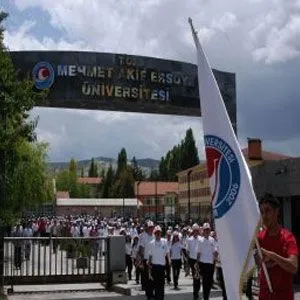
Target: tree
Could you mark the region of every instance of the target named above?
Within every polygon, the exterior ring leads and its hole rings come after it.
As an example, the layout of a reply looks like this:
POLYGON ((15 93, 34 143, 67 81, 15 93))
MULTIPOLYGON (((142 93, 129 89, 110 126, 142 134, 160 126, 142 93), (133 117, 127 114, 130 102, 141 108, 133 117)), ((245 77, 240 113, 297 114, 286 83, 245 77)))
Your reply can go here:
POLYGON ((149 175, 148 181, 158 181, 160 178, 158 170, 154 169, 152 171, 151 169, 150 177, 149 175))
POLYGON ((53 186, 51 178, 47 175, 47 165, 46 161, 47 149, 47 145, 43 143, 32 143, 24 142, 18 147, 19 155, 23 157, 22 161, 17 165, 11 181, 9 197, 12 210, 15 214, 39 207, 41 205, 51 201, 54 199, 53 186))
POLYGON ((160 180, 164 181, 168 181, 169 177, 168 176, 168 167, 167 160, 163 157, 161 157, 161 160, 159 166, 159 174, 160 180))
POLYGON ((172 150, 168 151, 165 157, 162 157, 159 166, 159 179, 166 181, 172 181, 177 180, 176 174, 181 171, 192 167, 199 164, 199 159, 195 141, 193 135, 192 129, 190 127, 186 133, 185 137, 179 145, 174 146, 172 150))
POLYGON ((98 177, 99 173, 98 175, 98 168, 96 163, 95 162, 94 158, 92 158, 88 174, 89 177, 98 177))
POLYGON ((68 170, 65 170, 61 172, 57 175, 56 181, 57 185, 57 190, 62 191, 68 191, 71 198, 89 198, 91 195, 91 188, 87 185, 78 183, 77 170, 77 164, 74 158, 73 157, 70 161, 68 170))
POLYGON ((134 155, 131 162, 132 171, 133 173, 133 177, 135 181, 141 181, 145 179, 144 175, 143 174, 142 169, 139 167, 136 159, 134 155))
POLYGON ((199 159, 198 152, 193 134, 193 132, 191 128, 189 128, 186 133, 186 135, 182 145, 182 163, 181 167, 183 171, 184 170, 192 167, 198 164, 199 164, 199 159))
POLYGON ((72 158, 69 164, 69 193, 71 198, 74 198, 78 196, 80 192, 79 193, 79 188, 77 180, 77 163, 74 158, 72 158))
MULTIPOLYGON (((30 120, 29 115, 29 111, 36 105, 42 102, 46 94, 41 92, 36 92, 32 81, 28 79, 21 79, 15 71, 9 54, 3 43, 3 29, 2 24, 7 16, 5 12, 0 12, 0 104, 0 165, 0 220, 6 222, 7 216, 17 214, 16 208, 14 205, 14 200, 16 196, 14 189, 18 185, 15 181, 17 170, 20 170, 24 164, 28 164, 28 156, 24 155, 24 151, 30 152, 30 145, 36 140, 35 129, 37 124, 37 120, 30 120)), ((35 199, 38 198, 38 193, 42 191, 38 187, 34 187, 34 191, 36 195, 35 199)), ((20 211, 23 206, 18 206, 20 211)), ((29 197, 26 203, 32 199, 29 197)), ((39 196, 43 199, 43 194, 39 196)))
POLYGON ((132 168, 128 167, 124 169, 123 169, 119 175, 119 177, 116 181, 113 187, 113 191, 114 197, 121 198, 130 198, 134 197, 134 179, 133 175, 132 168))
POLYGON ((119 154, 118 155, 118 164, 116 173, 116 177, 118 178, 122 170, 126 169, 127 167, 127 154, 125 148, 122 148, 119 154))
POLYGON ((114 178, 114 174, 111 164, 107 171, 104 181, 103 186, 102 197, 104 198, 108 198, 112 197, 113 191, 114 178))

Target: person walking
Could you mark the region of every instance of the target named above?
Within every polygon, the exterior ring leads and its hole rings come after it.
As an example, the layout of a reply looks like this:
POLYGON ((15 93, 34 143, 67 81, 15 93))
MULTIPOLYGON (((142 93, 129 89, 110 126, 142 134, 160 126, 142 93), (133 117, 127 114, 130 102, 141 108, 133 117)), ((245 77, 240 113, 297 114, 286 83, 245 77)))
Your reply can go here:
POLYGON ((184 247, 182 243, 179 239, 179 233, 176 231, 173 232, 172 243, 170 249, 170 255, 172 268, 173 276, 173 280, 174 288, 175 290, 179 290, 178 285, 180 270, 182 263, 182 255, 183 249, 184 247))
POLYGON ((132 260, 132 242, 131 237, 128 233, 125 237, 125 245, 126 265, 128 276, 128 280, 132 281, 132 269, 133 265, 132 260))
POLYGON ((150 242, 154 240, 153 232, 154 228, 154 224, 152 221, 148 221, 146 225, 146 231, 141 234, 139 240, 138 252, 139 256, 143 259, 143 264, 141 274, 141 278, 142 290, 144 290, 146 295, 149 299, 153 297, 153 292, 154 288, 153 285, 153 281, 149 276, 150 272, 149 271, 149 265, 146 263, 149 259, 149 252, 150 242))
POLYGON ((209 223, 203 223, 203 237, 201 237, 198 250, 200 254, 199 259, 199 265, 202 277, 203 291, 203 300, 209 300, 210 293, 213 283, 213 277, 215 265, 214 264, 218 254, 218 250, 214 238, 210 236, 211 227, 209 223))
POLYGON ((141 265, 142 261, 138 254, 138 244, 139 238, 138 236, 134 236, 133 240, 132 251, 132 255, 133 263, 135 267, 135 278, 136 284, 139 284, 140 280, 141 265))
POLYGON ((161 238, 162 230, 159 225, 154 228, 155 239, 150 242, 149 253, 149 259, 148 264, 151 270, 151 274, 153 279, 155 295, 155 300, 164 300, 165 271, 166 264, 170 265, 170 261, 169 250, 168 245, 166 239, 161 238))
POLYGON ((189 258, 189 264, 192 272, 193 282, 193 295, 194 299, 198 299, 199 297, 200 285, 200 276, 198 260, 199 254, 199 241, 200 243, 199 232, 200 228, 198 224, 194 223, 192 227, 192 235, 187 240, 187 254, 189 258))

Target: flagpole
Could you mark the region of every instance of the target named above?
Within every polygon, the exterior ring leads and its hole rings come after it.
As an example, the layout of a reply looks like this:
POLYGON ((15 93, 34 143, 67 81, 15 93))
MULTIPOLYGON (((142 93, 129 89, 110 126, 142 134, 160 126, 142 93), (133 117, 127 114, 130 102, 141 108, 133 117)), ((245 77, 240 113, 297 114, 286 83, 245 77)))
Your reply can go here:
MULTIPOLYGON (((269 275, 266 266, 265 262, 262 261, 262 266, 266 279, 270 293, 273 293, 273 291, 269 275)), ((192 20, 189 16, 188 21, 189 23, 192 31, 195 42, 197 49, 199 46, 201 47, 199 44, 199 40, 197 34, 197 32, 194 27, 192 21, 192 20)), ((257 237, 255 238, 255 242, 258 252, 259 256, 261 259, 263 258, 262 253, 257 237)))
MULTIPOLYGON (((271 282, 268 271, 266 267, 266 265, 264 261, 263 260, 261 264, 266 278, 266 279, 270 293, 273 293, 273 291, 272 287, 271 282)), ((263 259, 263 257, 260 245, 258 240, 256 236, 255 241, 255 243, 257 248, 258 254, 261 260, 263 259)))

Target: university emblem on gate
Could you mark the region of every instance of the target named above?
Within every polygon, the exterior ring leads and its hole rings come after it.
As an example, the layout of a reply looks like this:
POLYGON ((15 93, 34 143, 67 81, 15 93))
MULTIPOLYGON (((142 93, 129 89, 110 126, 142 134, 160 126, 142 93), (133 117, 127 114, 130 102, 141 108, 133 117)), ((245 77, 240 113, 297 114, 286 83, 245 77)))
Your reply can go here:
POLYGON ((34 82, 37 89, 46 89, 51 87, 54 81, 54 71, 52 66, 49 62, 41 61, 43 62, 38 62, 33 68, 32 73, 32 77, 34 82))
POLYGON ((238 195, 240 187, 240 167, 236 155, 230 146, 222 139, 216 136, 210 135, 204 135, 207 161, 207 168, 210 184, 212 196, 212 200, 213 214, 215 218, 221 218, 227 213, 234 204, 238 195))

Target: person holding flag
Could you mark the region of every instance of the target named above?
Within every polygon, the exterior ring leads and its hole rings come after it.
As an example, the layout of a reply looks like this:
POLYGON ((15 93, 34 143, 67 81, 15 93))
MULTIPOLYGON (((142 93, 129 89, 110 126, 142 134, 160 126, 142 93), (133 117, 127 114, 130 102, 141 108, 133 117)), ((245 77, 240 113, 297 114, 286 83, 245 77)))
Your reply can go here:
MULTIPOLYGON (((225 283, 227 298, 231 300, 237 300, 242 298, 243 283, 251 260, 254 242, 257 242, 256 238, 260 220, 260 212, 253 188, 250 172, 237 140, 218 86, 211 68, 201 46, 196 32, 193 26, 191 18, 189 21, 197 51, 198 73, 200 104, 203 123, 204 139, 206 151, 207 168, 212 198, 212 206, 215 225, 218 236, 218 241, 219 251, 225 283)), ((268 279, 268 288, 272 291, 272 287, 268 279)), ((267 275, 266 266, 262 264, 262 265, 267 275)))
MULTIPOLYGON (((279 215, 280 203, 272 194, 266 193, 261 199, 259 204, 264 228, 258 235, 258 239, 263 256, 263 261, 265 261, 273 288, 273 294, 269 291, 264 272, 263 273, 260 267, 259 278, 259 300, 294 300, 293 279, 293 275, 297 273, 298 265, 298 249, 296 239, 290 231, 282 227, 279 223, 279 215)), ((259 266, 261 266, 261 260, 257 254, 256 256, 256 261, 259 266)))

